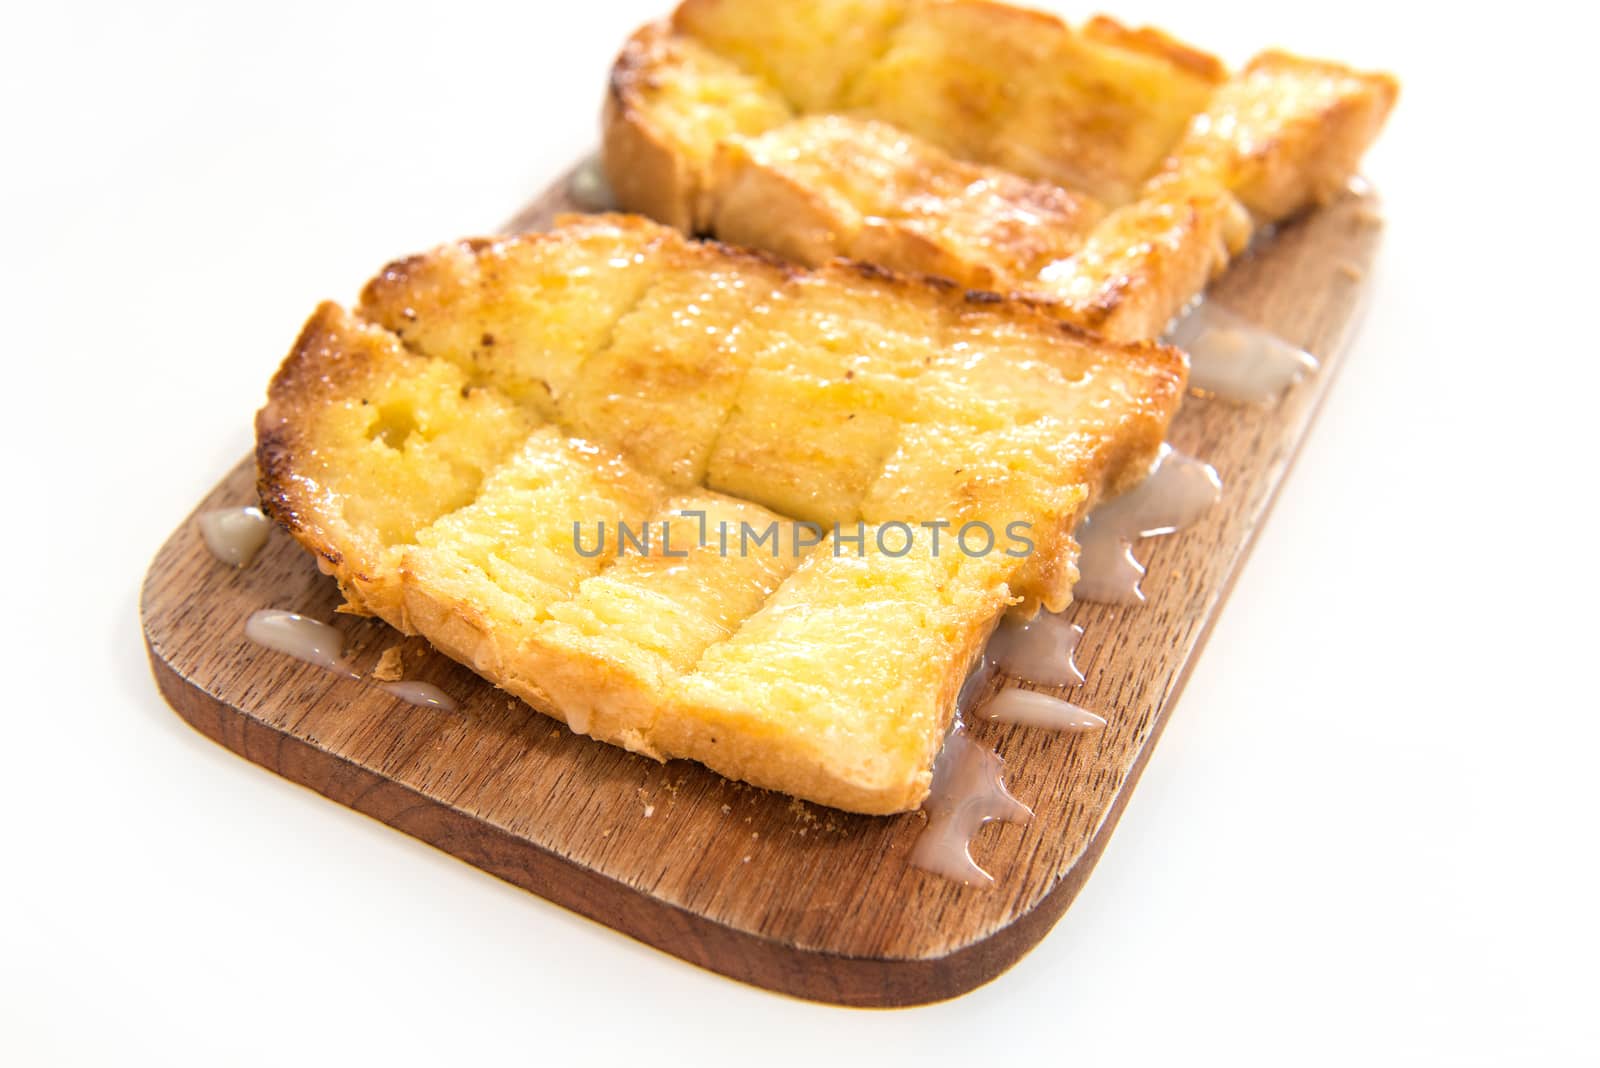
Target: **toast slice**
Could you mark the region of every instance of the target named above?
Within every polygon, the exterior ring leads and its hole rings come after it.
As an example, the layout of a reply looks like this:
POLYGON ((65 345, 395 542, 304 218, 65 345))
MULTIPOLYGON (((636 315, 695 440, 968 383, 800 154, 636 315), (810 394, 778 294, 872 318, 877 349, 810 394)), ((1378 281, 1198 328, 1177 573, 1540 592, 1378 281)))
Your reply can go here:
POLYGON ((1052 16, 980 0, 685 0, 669 22, 647 27, 624 50, 607 109, 605 167, 623 207, 815 266, 839 255, 1045 301, 1063 319, 1118 339, 1154 338, 1248 243, 1255 230, 1332 198, 1351 177, 1395 101, 1394 79, 1278 52, 1265 52, 1232 78, 1218 60, 1151 29, 1130 29, 1101 16, 1074 30, 1052 16), (677 96, 635 88, 697 81, 675 46, 727 63, 756 87, 746 99, 767 101, 761 122, 691 119, 677 96), (612 146, 645 137, 648 130, 654 154, 612 151, 612 146))
POLYGON ((730 776, 852 811, 887 814, 919 805, 964 675, 1002 612, 1064 607, 1076 576, 1072 530, 1091 503, 1143 476, 1186 384, 1183 354, 1156 344, 1117 345, 1082 333, 1030 307, 844 262, 805 272, 630 216, 566 217, 551 233, 455 244, 390 265, 366 286, 356 311, 323 304, 274 378, 256 429, 262 503, 338 580, 351 608, 415 634, 576 731, 659 758, 692 758, 730 776))

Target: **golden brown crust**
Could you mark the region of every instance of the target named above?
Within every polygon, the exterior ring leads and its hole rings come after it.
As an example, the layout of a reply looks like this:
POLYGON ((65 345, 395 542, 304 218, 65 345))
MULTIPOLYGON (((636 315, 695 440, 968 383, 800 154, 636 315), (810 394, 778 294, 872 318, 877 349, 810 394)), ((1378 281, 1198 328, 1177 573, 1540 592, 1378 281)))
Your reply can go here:
POLYGON ((788 119, 791 111, 775 91, 692 40, 674 34, 667 23, 645 25, 628 40, 612 69, 602 118, 603 168, 618 202, 687 232, 700 230, 703 219, 700 201, 716 144, 730 135, 759 132, 788 119))
POLYGON ((262 510, 329 566, 358 579, 345 565, 354 548, 349 532, 328 527, 326 513, 317 507, 317 486, 299 473, 297 459, 307 448, 304 415, 325 396, 344 390, 370 366, 373 354, 348 333, 348 320, 342 308, 331 302, 323 302, 308 318, 289 353, 269 383, 267 404, 256 415, 257 488, 262 510))
POLYGON ((696 229, 695 206, 697 202, 699 179, 685 153, 652 121, 647 96, 658 67, 666 60, 660 40, 666 31, 661 25, 642 27, 624 47, 610 73, 602 120, 602 159, 607 181, 620 203, 688 233, 696 229))

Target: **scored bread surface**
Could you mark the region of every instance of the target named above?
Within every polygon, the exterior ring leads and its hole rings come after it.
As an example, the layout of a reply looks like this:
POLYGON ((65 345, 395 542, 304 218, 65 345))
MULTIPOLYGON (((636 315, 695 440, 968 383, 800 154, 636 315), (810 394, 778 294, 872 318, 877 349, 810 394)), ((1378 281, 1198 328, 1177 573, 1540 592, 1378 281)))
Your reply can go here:
POLYGON ((565 217, 551 233, 458 243, 390 265, 367 285, 356 310, 320 306, 276 376, 256 424, 263 505, 336 576, 351 607, 415 634, 575 730, 656 758, 690 757, 728 776, 867 814, 903 811, 921 803, 964 676, 1002 612, 1065 607, 1076 575, 1073 529, 1089 505, 1144 475, 1186 384, 1183 354, 1157 344, 1111 344, 1023 304, 843 262, 811 272, 683 235, 634 216, 565 217), (950 539, 964 523, 1001 531, 1024 521, 1032 554, 958 550, 950 539), (861 547, 815 540, 801 522, 866 531, 861 547), (748 552, 718 544, 717 530, 777 532, 748 552), (617 525, 650 531, 648 551, 616 552, 617 525), (951 524, 937 552, 920 521, 951 524), (613 544, 596 554, 598 525, 612 532, 613 544))
POLYGON ((1394 104, 1398 86, 1391 77, 1269 51, 1232 76, 1218 60, 1152 29, 1130 29, 1100 15, 1074 30, 1053 16, 983 0, 685 0, 668 21, 643 27, 614 64, 605 112, 604 165, 620 205, 679 227, 776 252, 813 266, 839 255, 1038 299, 1068 321, 1118 339, 1154 338, 1248 242, 1254 230, 1331 199, 1345 186, 1394 104))

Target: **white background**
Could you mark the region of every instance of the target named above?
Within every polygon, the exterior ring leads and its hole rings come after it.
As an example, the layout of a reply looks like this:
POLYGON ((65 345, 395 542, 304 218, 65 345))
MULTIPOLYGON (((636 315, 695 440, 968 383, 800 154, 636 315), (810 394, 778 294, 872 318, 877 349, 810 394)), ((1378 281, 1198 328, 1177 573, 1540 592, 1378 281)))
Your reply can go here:
POLYGON ((1600 1058, 1597 991, 1595 603, 1596 232, 1594 51, 1576 12, 1519 4, 1489 16, 1437 5, 1129 2, 1114 13, 1164 26, 1237 62, 1271 43, 1398 71, 1406 91, 1367 172, 1385 196, 1389 228, 1367 325, 1110 848, 1077 903, 1042 945, 999 981, 956 1002, 921 1009, 870 1013, 810 1005, 735 984, 618 937, 251 766, 189 731, 156 696, 140 642, 135 595, 146 561, 195 500, 250 447, 249 417, 302 319, 321 297, 346 298, 389 257, 494 226, 593 142, 605 68, 625 33, 666 3, 456 3, 428 5, 8 5, 0 29, 3 405, 6 719, 0 756, 0 1062, 196 1063, 378 1061, 846 1063, 1275 1064, 1573 1064, 1600 1058))

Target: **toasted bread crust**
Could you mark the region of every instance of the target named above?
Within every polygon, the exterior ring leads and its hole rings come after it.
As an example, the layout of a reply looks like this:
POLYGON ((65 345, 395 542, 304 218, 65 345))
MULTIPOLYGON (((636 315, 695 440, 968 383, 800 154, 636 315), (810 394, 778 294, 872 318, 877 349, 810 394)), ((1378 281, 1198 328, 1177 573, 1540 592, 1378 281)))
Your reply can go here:
POLYGON ((317 506, 315 485, 300 475, 298 460, 310 447, 302 418, 308 406, 317 403, 321 395, 345 388, 371 365, 371 354, 348 335, 342 310, 332 302, 322 302, 308 319, 283 363, 269 383, 267 404, 255 416, 258 495, 263 511, 319 558, 319 566, 347 575, 352 587, 359 589, 372 579, 346 564, 357 551, 349 532, 338 529, 317 506))
POLYGON ((789 118, 790 109, 774 92, 690 39, 674 35, 666 22, 644 26, 628 40, 612 69, 602 117, 603 168, 618 201, 686 232, 699 232, 705 222, 701 202, 716 143, 729 135, 760 132, 789 118))
POLYGON ((655 71, 665 60, 660 43, 665 28, 647 25, 628 41, 611 71, 602 118, 602 161, 607 180, 620 202, 628 204, 635 210, 689 233, 697 229, 696 209, 700 180, 689 158, 652 122, 645 98, 655 71))

